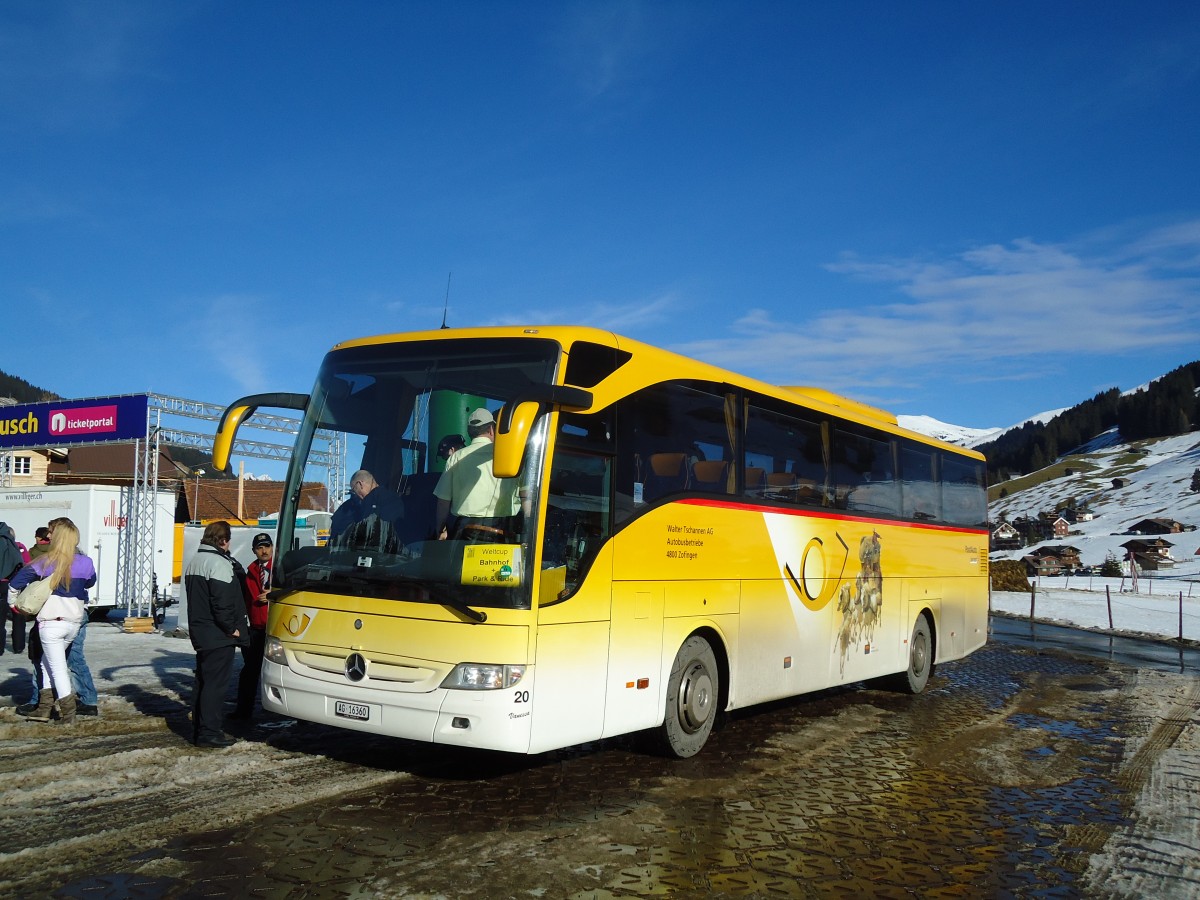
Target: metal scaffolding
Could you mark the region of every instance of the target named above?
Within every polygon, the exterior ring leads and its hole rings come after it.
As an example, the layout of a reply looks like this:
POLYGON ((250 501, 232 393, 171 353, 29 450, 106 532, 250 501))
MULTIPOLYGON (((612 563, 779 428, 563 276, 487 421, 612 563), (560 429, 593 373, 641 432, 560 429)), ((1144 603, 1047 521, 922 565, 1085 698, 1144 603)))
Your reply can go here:
POLYGON ((147 411, 147 437, 134 443, 133 485, 126 493, 123 512, 126 524, 118 558, 117 579, 117 600, 124 600, 128 615, 148 616, 154 601, 154 563, 156 552, 156 504, 158 496, 158 476, 161 410, 150 407, 147 411))
MULTIPOLYGON (((125 607, 130 615, 144 615, 155 601, 154 563, 157 552, 156 505, 158 501, 160 452, 163 445, 196 448, 211 453, 215 439, 215 427, 208 433, 163 426, 163 416, 174 416, 218 423, 225 412, 225 407, 203 402, 156 394, 147 394, 147 414, 144 436, 135 440, 132 483, 122 496, 122 514, 126 520, 118 550, 116 605, 125 607)), ((314 437, 327 446, 308 455, 308 463, 326 469, 326 481, 330 498, 341 497, 345 492, 347 444, 342 433, 319 430, 314 437)), ((240 439, 231 447, 235 455, 286 462, 291 461, 292 445, 240 439)), ((257 411, 243 423, 241 428, 296 436, 301 423, 299 418, 257 411)), ((6 447, 0 451, 0 486, 11 487, 14 462, 13 450, 25 447, 6 447)), ((78 441, 70 446, 98 445, 108 441, 78 441)))
MULTIPOLYGON (((158 492, 158 465, 161 445, 189 447, 212 452, 216 434, 162 427, 162 414, 193 418, 218 424, 225 411, 223 406, 163 395, 149 394, 146 439, 135 445, 135 474, 127 505, 127 539, 120 558, 123 567, 118 570, 118 604, 124 603, 130 615, 141 614, 153 604, 153 562, 157 551, 155 529, 155 504, 158 492)), ((310 453, 309 463, 326 468, 329 497, 339 497, 344 488, 346 447, 343 435, 336 432, 318 431, 315 437, 328 443, 327 451, 310 453)), ((232 446, 233 453, 241 456, 288 462, 293 454, 291 445, 239 439, 232 446)), ((296 435, 301 424, 298 418, 257 412, 243 423, 242 428, 296 435)))

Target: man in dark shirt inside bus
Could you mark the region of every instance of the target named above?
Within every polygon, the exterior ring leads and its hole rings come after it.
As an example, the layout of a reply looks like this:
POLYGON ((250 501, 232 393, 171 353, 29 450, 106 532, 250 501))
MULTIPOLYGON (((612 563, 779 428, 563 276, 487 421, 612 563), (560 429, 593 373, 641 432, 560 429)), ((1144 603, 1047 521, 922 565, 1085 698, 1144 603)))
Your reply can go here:
POLYGON ((351 494, 334 513, 331 521, 329 541, 333 543, 346 529, 374 514, 382 521, 394 526, 404 515, 403 501, 394 493, 378 483, 370 470, 360 469, 354 473, 351 479, 351 494))

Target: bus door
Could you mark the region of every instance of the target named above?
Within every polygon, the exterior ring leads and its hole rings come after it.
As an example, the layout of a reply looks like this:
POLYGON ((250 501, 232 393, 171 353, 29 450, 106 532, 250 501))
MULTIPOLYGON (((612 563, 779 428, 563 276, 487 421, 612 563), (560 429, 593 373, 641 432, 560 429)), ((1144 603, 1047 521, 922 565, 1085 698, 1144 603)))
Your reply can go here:
POLYGON ((658 725, 663 713, 662 695, 665 688, 659 683, 662 666, 662 644, 665 591, 662 582, 614 582, 612 592, 611 621, 604 735, 608 736, 651 727, 658 725))
POLYGON ((605 717, 609 657, 612 575, 611 454, 607 452, 611 430, 603 417, 562 414, 548 479, 542 492, 545 514, 541 545, 541 571, 538 591, 537 696, 533 736, 534 749, 599 739, 605 717))

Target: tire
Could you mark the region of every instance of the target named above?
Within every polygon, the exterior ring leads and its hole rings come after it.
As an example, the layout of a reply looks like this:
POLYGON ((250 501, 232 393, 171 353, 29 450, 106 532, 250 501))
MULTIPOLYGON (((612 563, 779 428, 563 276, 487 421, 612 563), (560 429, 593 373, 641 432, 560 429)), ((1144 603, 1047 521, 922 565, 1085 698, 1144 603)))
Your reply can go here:
POLYGON ((929 620, 926 614, 922 613, 915 622, 909 645, 910 649, 907 669, 895 677, 893 682, 894 688, 905 693, 918 694, 925 689, 933 670, 934 648, 929 620))
POLYGON ((708 641, 701 637, 693 635, 684 642, 675 659, 668 682, 664 721, 657 734, 659 749, 666 754, 681 758, 691 757, 703 748, 711 732, 717 715, 720 692, 720 674, 715 655, 708 641))

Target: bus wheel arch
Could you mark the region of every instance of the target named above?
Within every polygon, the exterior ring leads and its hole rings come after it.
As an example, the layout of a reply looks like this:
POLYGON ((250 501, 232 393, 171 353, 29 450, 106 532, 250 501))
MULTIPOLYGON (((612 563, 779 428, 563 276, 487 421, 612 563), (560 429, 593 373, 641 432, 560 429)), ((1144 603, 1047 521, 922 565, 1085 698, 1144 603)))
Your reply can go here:
POLYGON ((667 680, 664 721, 655 731, 655 749, 665 755, 683 758, 692 757, 704 747, 718 717, 727 705, 728 687, 728 663, 723 645, 716 634, 708 629, 701 629, 688 636, 677 652, 667 680))

